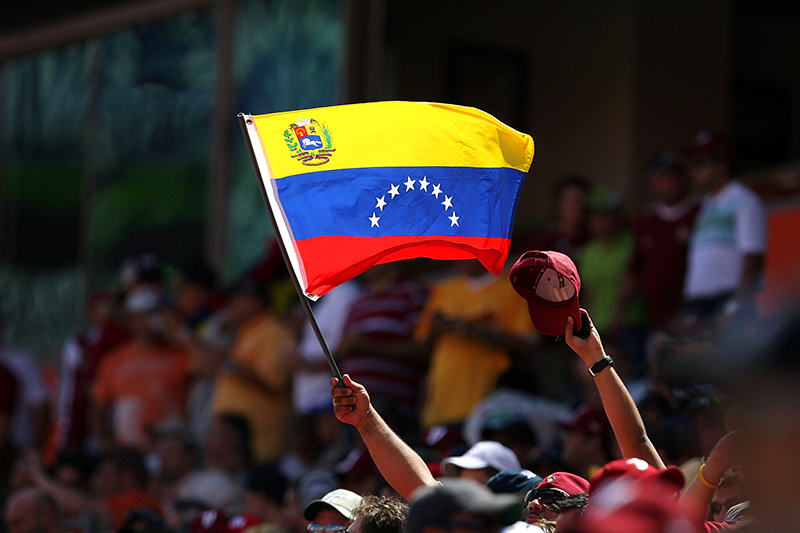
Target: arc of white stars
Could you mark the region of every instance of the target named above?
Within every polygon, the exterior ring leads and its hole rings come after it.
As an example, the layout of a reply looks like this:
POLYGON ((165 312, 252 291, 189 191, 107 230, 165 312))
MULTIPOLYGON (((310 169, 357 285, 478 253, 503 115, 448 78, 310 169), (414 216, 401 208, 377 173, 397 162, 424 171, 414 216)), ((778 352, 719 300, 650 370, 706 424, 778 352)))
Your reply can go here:
POLYGON ((373 212, 372 216, 367 218, 369 219, 371 223, 371 227, 379 227, 379 221, 381 217, 376 216, 375 212, 373 212))
POLYGON ((436 186, 435 184, 431 193, 438 200, 439 193, 440 194, 442 194, 442 191, 439 183, 436 186))
POLYGON ((456 215, 455 211, 453 211, 451 216, 447 217, 451 222, 451 227, 455 226, 459 226, 458 221, 461 217, 456 216, 456 215))
POLYGON ((398 185, 391 184, 390 190, 386 192, 391 195, 391 199, 400 194, 398 189, 400 189, 398 185))
POLYGON ((451 206, 452 208, 452 196, 447 196, 445 193, 445 200, 440 204, 444 206, 445 213, 451 206))
POLYGON ((419 181, 419 184, 420 190, 423 190, 427 192, 427 188, 429 184, 430 186, 430 182, 428 182, 425 176, 424 176, 422 180, 419 181))
POLYGON ((376 197, 377 204, 376 204, 375 208, 380 209, 382 212, 383 208, 383 207, 387 205, 387 203, 385 200, 385 195, 378 198, 376 197))
POLYGON ((406 192, 410 190, 415 190, 414 185, 416 182, 416 180, 412 180, 409 176, 404 184, 406 187, 406 192))

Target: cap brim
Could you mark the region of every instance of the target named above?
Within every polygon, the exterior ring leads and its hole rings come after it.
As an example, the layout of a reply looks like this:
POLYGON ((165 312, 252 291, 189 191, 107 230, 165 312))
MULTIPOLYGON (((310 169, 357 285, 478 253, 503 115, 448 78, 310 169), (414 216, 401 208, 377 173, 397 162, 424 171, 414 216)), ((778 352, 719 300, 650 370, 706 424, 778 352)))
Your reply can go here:
POLYGON ((454 476, 459 472, 455 469, 481 469, 490 466, 488 463, 475 457, 467 456, 458 456, 444 459, 441 463, 441 469, 444 474, 448 476, 454 476))
POLYGON ((304 510, 303 515, 306 520, 310 521, 323 509, 331 509, 338 512, 349 520, 352 520, 352 513, 347 509, 342 506, 338 506, 320 499, 318 500, 314 500, 307 505, 304 510))
POLYGON ((529 299, 527 302, 530 318, 534 328, 542 334, 555 337, 564 336, 568 317, 572 316, 575 326, 575 331, 579 331, 582 324, 577 294, 571 300, 554 305, 550 304, 534 299, 529 299))

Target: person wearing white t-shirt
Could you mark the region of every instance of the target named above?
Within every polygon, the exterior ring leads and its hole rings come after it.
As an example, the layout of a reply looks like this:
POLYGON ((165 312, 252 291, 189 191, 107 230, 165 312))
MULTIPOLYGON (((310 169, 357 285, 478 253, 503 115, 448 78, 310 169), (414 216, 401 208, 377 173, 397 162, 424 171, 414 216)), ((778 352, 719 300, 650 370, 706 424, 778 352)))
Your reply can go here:
POLYGON ((761 280, 767 243, 765 209, 757 196, 740 182, 730 178, 730 150, 725 142, 704 131, 694 138, 690 151, 690 171, 695 183, 705 195, 691 235, 684 292, 689 317, 708 318, 721 312, 730 313, 751 307, 761 280))

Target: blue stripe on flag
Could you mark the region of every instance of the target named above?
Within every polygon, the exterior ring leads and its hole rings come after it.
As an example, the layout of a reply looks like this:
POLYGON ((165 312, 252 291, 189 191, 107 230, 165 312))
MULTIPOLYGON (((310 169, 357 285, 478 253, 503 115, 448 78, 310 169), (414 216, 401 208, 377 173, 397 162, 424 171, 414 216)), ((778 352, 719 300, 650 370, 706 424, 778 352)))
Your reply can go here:
POLYGON ((429 235, 509 238, 516 199, 526 174, 516 169, 504 168, 444 167, 377 167, 372 168, 320 171, 292 176, 275 180, 279 198, 296 240, 322 236, 425 236, 429 235), (409 179, 413 181, 411 190, 406 185, 409 179), (448 197, 453 206, 443 205, 448 197), (396 186, 396 195, 391 194, 392 185, 396 186), (437 185, 441 192, 435 195, 437 185))

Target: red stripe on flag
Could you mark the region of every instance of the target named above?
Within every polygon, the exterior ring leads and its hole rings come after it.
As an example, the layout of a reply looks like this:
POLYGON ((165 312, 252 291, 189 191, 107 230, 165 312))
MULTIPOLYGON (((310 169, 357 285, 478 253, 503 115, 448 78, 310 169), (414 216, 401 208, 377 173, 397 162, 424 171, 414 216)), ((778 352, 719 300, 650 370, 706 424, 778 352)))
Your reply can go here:
POLYGON ((491 273, 498 274, 502 271, 510 246, 510 239, 482 237, 406 236, 372 237, 338 236, 321 236, 295 241, 303 264, 308 285, 306 292, 321 296, 336 286, 360 274, 374 265, 421 257, 440 260, 478 259, 491 273))

